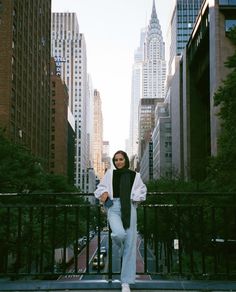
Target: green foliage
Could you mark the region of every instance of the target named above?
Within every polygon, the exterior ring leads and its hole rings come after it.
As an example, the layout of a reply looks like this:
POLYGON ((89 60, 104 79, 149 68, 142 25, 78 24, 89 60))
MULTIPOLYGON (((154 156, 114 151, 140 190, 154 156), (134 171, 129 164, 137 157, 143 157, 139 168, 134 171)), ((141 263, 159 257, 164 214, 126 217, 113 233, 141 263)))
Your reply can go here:
POLYGON ((158 180, 153 180, 148 182, 147 185, 148 191, 151 192, 166 192, 191 191, 198 191, 199 189, 199 183, 198 183, 191 181, 185 181, 181 179, 176 179, 162 178, 158 180))
POLYGON ((0 131, 0 192, 21 192, 25 190, 29 190, 37 188, 43 188, 45 180, 45 174, 42 170, 40 164, 40 160, 32 156, 23 146, 14 144, 7 140, 4 136, 2 131, 0 131))
POLYGON ((46 191, 55 192, 73 192, 77 191, 78 193, 78 189, 75 186, 71 185, 68 184, 66 177, 65 177, 61 175, 51 174, 47 174, 46 178, 48 186, 48 190, 46 191))
POLYGON ((31 192, 35 191, 56 192, 68 192, 79 191, 76 187, 68 184, 66 177, 61 175, 49 174, 42 168, 40 159, 33 156, 24 146, 12 143, 6 139, 2 130, 0 130, 0 192, 31 192))
POLYGON ((159 178, 161 179, 149 181, 146 185, 147 185, 148 192, 199 192, 210 191, 214 191, 210 182, 206 181, 201 182, 191 181, 183 181, 185 180, 179 178, 175 179, 165 178, 159 178))

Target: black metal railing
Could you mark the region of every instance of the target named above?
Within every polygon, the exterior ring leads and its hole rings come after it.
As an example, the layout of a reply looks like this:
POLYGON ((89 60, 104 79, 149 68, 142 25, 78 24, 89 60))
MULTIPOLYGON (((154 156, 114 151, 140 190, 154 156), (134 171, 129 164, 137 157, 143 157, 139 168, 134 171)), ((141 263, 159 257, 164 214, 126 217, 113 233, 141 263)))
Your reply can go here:
MULTIPOLYGON (((0 277, 28 277, 44 279, 56 279, 76 275, 84 278, 98 275, 111 279, 120 273, 112 251, 112 244, 104 210, 102 206, 94 202, 90 204, 89 200, 94 200, 93 196, 86 194, 0 194, 0 277), (98 255, 96 263, 93 258, 98 255), (106 250, 101 250, 102 245, 106 250)), ((149 193, 147 201, 138 206, 138 255, 137 275, 149 275, 151 279, 171 279, 175 278, 190 279, 236 279, 236 212, 235 193, 149 193)))

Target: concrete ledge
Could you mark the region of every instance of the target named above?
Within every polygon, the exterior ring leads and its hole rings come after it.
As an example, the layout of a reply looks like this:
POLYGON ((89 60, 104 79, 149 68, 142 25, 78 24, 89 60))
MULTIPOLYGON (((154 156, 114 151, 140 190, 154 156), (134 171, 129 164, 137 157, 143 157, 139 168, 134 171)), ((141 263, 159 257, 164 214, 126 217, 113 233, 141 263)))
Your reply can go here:
MULTIPOLYGON (((80 281, 75 280, 67 281, 35 281, 31 280, 19 281, 6 281, 0 280, 0 291, 4 292, 9 291, 15 291, 13 292, 22 291, 66 291, 96 291, 121 290, 121 283, 117 280, 110 282, 104 280, 80 281)), ((182 281, 178 280, 174 281, 168 281, 160 280, 156 281, 152 280, 150 281, 138 281, 133 285, 131 285, 131 290, 140 291, 175 291, 236 291, 236 281, 182 281)))

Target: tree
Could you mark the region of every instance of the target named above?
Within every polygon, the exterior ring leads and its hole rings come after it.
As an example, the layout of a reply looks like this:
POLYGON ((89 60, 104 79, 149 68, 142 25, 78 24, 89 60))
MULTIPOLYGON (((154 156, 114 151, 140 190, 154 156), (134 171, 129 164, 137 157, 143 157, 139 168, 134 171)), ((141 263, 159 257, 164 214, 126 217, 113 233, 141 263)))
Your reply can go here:
POLYGON ((67 178, 61 175, 51 174, 47 173, 43 168, 41 162, 39 158, 33 156, 23 145, 15 144, 6 139, 4 133, 0 128, 0 192, 35 192, 39 191, 52 192, 67 192, 80 191, 74 186, 67 183, 67 178))
POLYGON ((29 152, 24 146, 12 143, 6 139, 2 130, 0 132, 0 192, 21 192, 26 190, 30 190, 45 187, 45 178, 46 174, 41 167, 40 160, 31 155, 29 152))

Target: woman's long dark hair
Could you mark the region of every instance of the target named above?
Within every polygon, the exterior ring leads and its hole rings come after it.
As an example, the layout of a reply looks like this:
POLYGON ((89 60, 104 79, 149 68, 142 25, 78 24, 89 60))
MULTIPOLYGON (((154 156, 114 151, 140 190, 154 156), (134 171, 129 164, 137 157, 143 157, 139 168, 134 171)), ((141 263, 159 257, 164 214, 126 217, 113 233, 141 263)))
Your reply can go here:
POLYGON ((130 163, 129 164, 129 159, 127 153, 121 150, 118 150, 114 155, 112 159, 114 166, 117 168, 115 164, 115 156, 118 154, 124 155, 123 156, 125 159, 125 164, 124 168, 129 169, 130 163))

